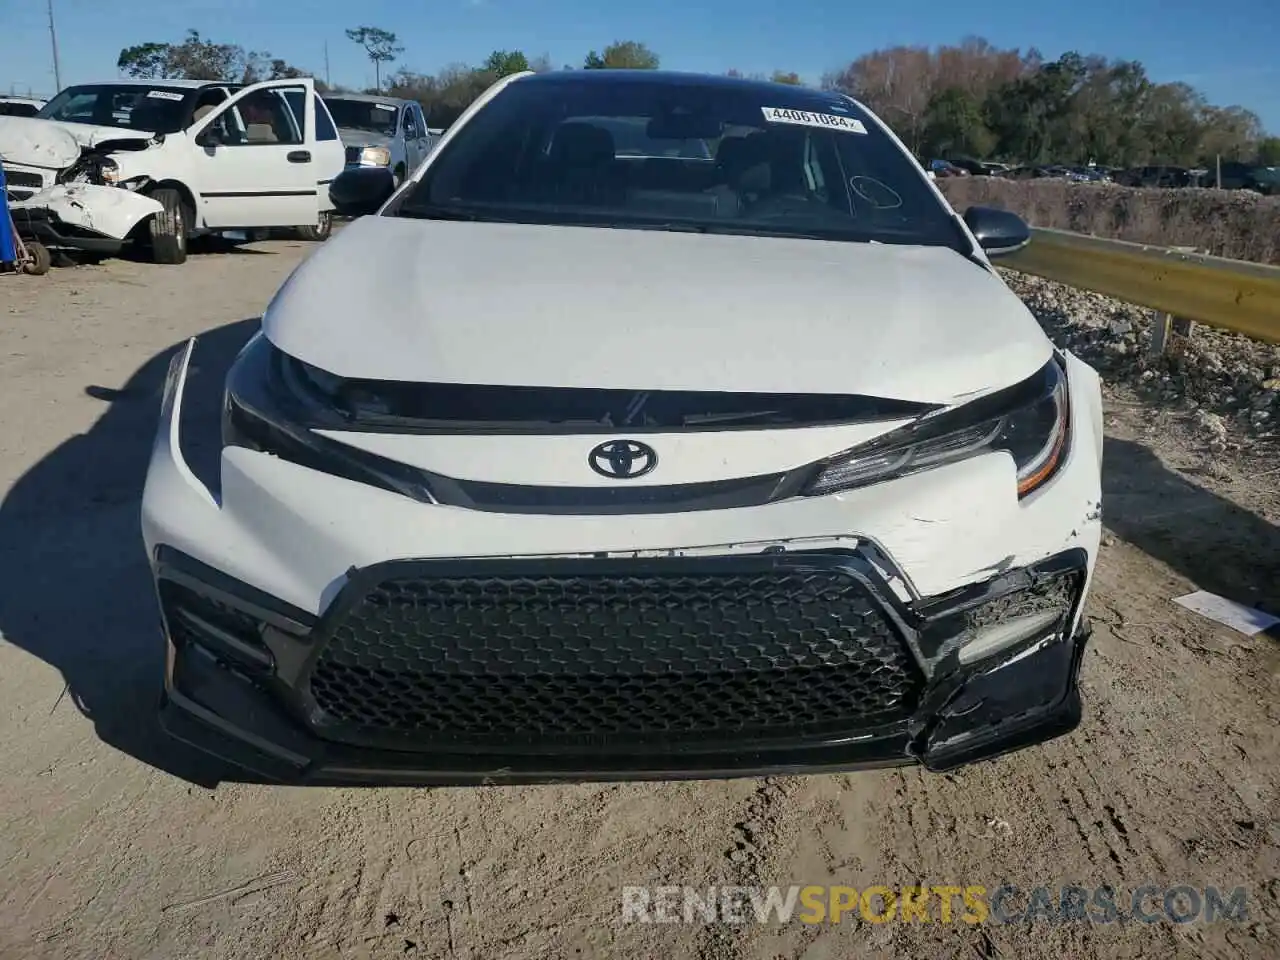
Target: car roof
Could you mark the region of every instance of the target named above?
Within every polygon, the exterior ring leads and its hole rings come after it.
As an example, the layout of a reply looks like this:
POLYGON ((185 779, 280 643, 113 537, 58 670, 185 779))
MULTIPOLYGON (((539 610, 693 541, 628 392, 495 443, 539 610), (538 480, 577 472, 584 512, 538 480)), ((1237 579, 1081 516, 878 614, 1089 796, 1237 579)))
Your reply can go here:
POLYGON ((143 86, 157 88, 171 88, 194 89, 210 86, 240 86, 237 84, 214 80, 118 78, 117 78, 113 79, 72 84, 68 87, 121 86, 143 86))
POLYGON ((42 103, 46 102, 43 98, 31 97, 7 94, 0 94, 0 102, 13 103, 42 103))
POLYGON ((394 105, 402 105, 414 102, 406 99, 379 95, 353 94, 328 92, 321 96, 326 100, 335 99, 394 105))
POLYGON ((762 96, 790 92, 792 96, 806 94, 817 98, 838 96, 844 98, 843 93, 801 86, 712 74, 662 70, 611 69, 595 70, 584 69, 555 71, 519 77, 516 82, 523 84, 551 84, 567 82, 586 83, 688 86, 753 90, 762 96))

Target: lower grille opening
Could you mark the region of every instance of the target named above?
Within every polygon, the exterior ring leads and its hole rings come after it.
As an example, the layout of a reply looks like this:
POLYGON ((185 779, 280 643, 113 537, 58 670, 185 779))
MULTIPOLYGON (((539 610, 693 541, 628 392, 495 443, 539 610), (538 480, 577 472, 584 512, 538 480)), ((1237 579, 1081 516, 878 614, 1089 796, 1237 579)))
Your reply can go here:
POLYGON ((43 179, 40 174, 21 171, 6 171, 5 178, 8 187, 29 187, 39 189, 43 188, 43 179))
POLYGON ((158 586, 162 611, 172 642, 177 646, 194 643, 206 649, 228 665, 266 676, 273 669, 273 657, 261 638, 261 624, 256 618, 223 602, 171 581, 161 580, 158 586))
POLYGON ((443 739, 563 741, 738 737, 750 733, 776 735, 816 726, 859 730, 902 720, 914 710, 922 686, 918 668, 891 621, 863 582, 839 570, 779 568, 768 572, 501 576, 415 576, 382 580, 364 593, 333 626, 310 675, 310 692, 320 712, 317 727, 328 735, 384 735, 425 745, 443 739))

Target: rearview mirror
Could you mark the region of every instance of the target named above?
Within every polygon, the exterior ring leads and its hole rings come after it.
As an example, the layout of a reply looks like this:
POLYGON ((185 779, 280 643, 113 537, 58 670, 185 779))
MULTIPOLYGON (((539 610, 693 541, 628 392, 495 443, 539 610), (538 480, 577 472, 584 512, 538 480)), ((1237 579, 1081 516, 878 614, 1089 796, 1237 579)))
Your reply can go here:
POLYGON ((1025 247, 1031 240, 1030 226, 1020 217, 1008 211, 989 207, 974 206, 967 209, 962 218, 987 256, 992 258, 1011 254, 1025 247))
POLYGON ((390 170, 384 167, 366 167, 348 170, 338 175, 330 186, 330 199, 339 215, 351 217, 359 217, 376 213, 395 191, 394 179, 390 170))
POLYGON ((655 140, 680 140, 713 139, 719 137, 722 133, 720 121, 713 116, 698 114, 669 113, 650 119, 646 125, 646 137, 655 140))

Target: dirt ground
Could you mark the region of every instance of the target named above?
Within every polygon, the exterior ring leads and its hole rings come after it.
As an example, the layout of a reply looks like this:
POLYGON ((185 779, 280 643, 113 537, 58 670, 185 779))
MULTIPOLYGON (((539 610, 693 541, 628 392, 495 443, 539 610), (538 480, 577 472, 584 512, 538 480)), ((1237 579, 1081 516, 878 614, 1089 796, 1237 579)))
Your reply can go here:
MULTIPOLYGON (((456 789, 283 788, 207 779, 204 761, 164 741, 151 717, 163 657, 138 528, 138 502, 167 357, 186 336, 201 333, 192 416, 210 421, 222 372, 276 287, 309 247, 272 241, 163 268, 119 261, 58 271, 43 279, 0 277, 0 571, 0 957, 169 958, 367 957, 476 958, 638 957, 756 958, 939 957, 985 958, 1280 957, 1280 653, 1275 636, 1243 637, 1170 603, 1195 585, 1250 602, 1280 603, 1280 448, 1259 443, 1234 460, 1203 455, 1177 417, 1120 393, 1109 398, 1104 509, 1108 528, 1091 607, 1097 629, 1083 667, 1087 718, 1081 730, 1052 744, 944 776, 908 770, 758 781, 456 789), (1247 888, 1247 918, 1239 922, 871 923, 848 914, 840 924, 622 924, 621 888, 631 885, 1003 885, 1113 887, 1123 896, 1141 885, 1247 888)), ((214 450, 212 432, 190 454, 206 466, 214 450)))

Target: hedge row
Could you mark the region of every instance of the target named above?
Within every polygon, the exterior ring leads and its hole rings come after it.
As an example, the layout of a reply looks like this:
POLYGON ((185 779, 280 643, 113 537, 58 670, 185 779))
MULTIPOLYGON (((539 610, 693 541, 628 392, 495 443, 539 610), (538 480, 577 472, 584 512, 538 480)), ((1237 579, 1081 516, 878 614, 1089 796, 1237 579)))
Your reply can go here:
POLYGON ((1132 188, 1054 180, 1014 181, 985 177, 939 179, 938 185, 959 212, 972 205, 992 206, 1016 212, 1035 226, 1164 246, 1187 246, 1218 256, 1263 263, 1280 263, 1280 197, 1263 197, 1252 192, 1205 189, 1132 188))

